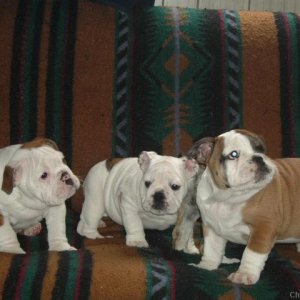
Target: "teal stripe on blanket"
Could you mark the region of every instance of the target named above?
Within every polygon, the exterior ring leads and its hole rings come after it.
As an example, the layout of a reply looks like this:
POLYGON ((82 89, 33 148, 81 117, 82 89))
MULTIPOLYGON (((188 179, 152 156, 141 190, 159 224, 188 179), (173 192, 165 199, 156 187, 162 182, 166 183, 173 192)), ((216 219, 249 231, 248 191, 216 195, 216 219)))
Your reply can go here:
POLYGON ((11 69, 10 103, 11 143, 17 143, 27 141, 36 136, 37 128, 36 119, 37 113, 38 68, 40 43, 42 23, 44 12, 45 0, 37 0, 35 1, 20 1, 19 3, 15 25, 13 45, 13 55, 11 69))
POLYGON ((242 70, 242 44, 240 28, 240 21, 238 12, 234 11, 224 10, 223 14, 224 18, 225 27, 224 40, 225 51, 224 76, 224 84, 225 94, 227 106, 227 124, 226 126, 228 130, 236 128, 241 128, 243 125, 243 113, 242 70))
POLYGON ((116 13, 115 52, 115 67, 114 86, 113 109, 113 134, 112 153, 113 157, 127 157, 130 155, 131 135, 131 108, 130 110, 131 102, 130 88, 131 74, 131 46, 132 42, 131 25, 132 21, 129 14, 125 12, 117 11, 116 13))
POLYGON ((78 0, 71 1, 62 0, 53 2, 53 5, 51 18, 48 57, 47 84, 46 123, 46 136, 55 140, 65 154, 68 165, 72 167, 72 114, 73 92, 73 80, 75 49, 77 21, 78 0))
MULTIPOLYGON (((35 296, 38 297, 34 299, 39 298, 35 291, 37 287, 35 284, 36 284, 36 279, 40 270, 40 253, 38 252, 34 252, 36 253, 31 253, 28 257, 28 261, 26 266, 23 267, 24 269, 25 274, 23 282, 20 282, 20 287, 21 295, 20 293, 21 298, 26 298, 26 297, 30 298, 34 290, 35 292, 35 296)), ((39 292, 41 291, 40 289, 39 292)))
POLYGON ((295 127, 295 155, 300 158, 300 90, 299 92, 300 87, 299 82, 300 82, 299 69, 300 65, 299 64, 299 59, 300 51, 299 53, 300 41, 299 39, 300 35, 299 29, 300 24, 299 17, 292 13, 288 13, 287 16, 288 24, 289 22, 291 45, 291 70, 292 74, 291 79, 291 96, 293 100, 295 127))
POLYGON ((275 13, 276 24, 278 31, 278 36, 280 59, 280 86, 281 108, 282 136, 282 157, 289 157, 300 156, 300 100, 299 81, 300 77, 299 70, 299 57, 300 49, 299 44, 300 32, 299 17, 290 13, 275 13))
POLYGON ((54 288, 52 294, 52 300, 61 299, 89 299, 92 267, 92 256, 89 250, 81 249, 77 251, 67 251, 59 253, 60 257, 58 264, 58 269, 56 275, 56 279, 54 288))

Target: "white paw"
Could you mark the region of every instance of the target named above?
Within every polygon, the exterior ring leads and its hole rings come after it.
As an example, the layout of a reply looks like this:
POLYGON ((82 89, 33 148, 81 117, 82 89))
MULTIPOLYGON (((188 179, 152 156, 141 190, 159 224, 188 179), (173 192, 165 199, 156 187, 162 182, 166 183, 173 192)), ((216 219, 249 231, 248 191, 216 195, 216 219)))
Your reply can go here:
POLYGON ((52 251, 59 251, 57 252, 64 251, 74 251, 78 250, 67 243, 59 243, 49 246, 49 250, 52 251))
POLYGON ((229 264, 240 263, 240 260, 235 258, 228 258, 225 256, 223 256, 222 260, 222 264, 229 264))
POLYGON ((228 277, 228 279, 234 283, 240 284, 251 285, 255 284, 258 281, 259 277, 259 276, 252 274, 250 274, 243 272, 236 271, 238 272, 231 273, 228 277))
POLYGON ((26 253, 22 248, 18 247, 2 247, 4 248, 0 248, 0 252, 12 253, 17 254, 24 254, 26 253))
MULTIPOLYGON (((84 236, 90 239, 95 239, 99 238, 100 239, 105 237, 101 235, 96 228, 88 228, 84 223, 82 220, 80 220, 77 226, 77 232, 82 236, 84 236)), ((104 221, 103 223, 105 224, 104 221)))
POLYGON ((143 247, 148 248, 149 246, 146 240, 144 239, 138 240, 130 239, 126 239, 126 245, 130 247, 137 247, 141 248, 143 247))
POLYGON ((199 254, 199 250, 195 245, 191 245, 191 246, 186 247, 184 250, 185 253, 190 254, 199 254))
POLYGON ((199 264, 190 264, 190 265, 203 269, 210 270, 214 270, 218 268, 218 263, 214 262, 215 261, 211 261, 205 260, 206 261, 201 260, 199 264))
POLYGON ((99 239, 106 238, 102 235, 96 230, 97 231, 92 231, 83 233, 84 236, 90 239, 99 239))

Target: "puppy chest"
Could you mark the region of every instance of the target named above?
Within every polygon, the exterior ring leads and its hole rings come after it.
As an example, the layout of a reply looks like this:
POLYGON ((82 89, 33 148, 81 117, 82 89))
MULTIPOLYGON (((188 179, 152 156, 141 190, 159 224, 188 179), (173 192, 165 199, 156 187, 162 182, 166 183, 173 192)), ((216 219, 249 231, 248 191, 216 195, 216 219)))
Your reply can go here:
POLYGON ((250 231, 249 227, 243 222, 241 210, 242 210, 243 204, 233 205, 229 205, 222 203, 214 202, 214 203, 202 205, 200 208, 202 218, 204 223, 215 231, 219 235, 232 242, 246 244, 250 231))

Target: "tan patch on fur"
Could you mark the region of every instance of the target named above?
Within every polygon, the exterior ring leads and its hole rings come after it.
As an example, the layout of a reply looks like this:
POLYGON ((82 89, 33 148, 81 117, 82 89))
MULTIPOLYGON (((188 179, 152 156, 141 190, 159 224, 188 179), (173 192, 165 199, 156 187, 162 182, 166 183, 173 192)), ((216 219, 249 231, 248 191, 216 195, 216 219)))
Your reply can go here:
POLYGON ((124 159, 122 158, 109 158, 111 159, 107 159, 106 162, 106 167, 109 172, 114 166, 115 165, 122 160, 124 159))
POLYGON ((2 214, 0 214, 0 226, 4 224, 4 218, 2 214))
POLYGON ((11 193, 13 189, 13 168, 6 166, 4 170, 2 186, 1 189, 8 194, 12 194, 11 193))
POLYGON ((273 180, 262 190, 249 199, 242 212, 244 222, 250 226, 251 232, 248 243, 249 248, 254 251, 260 253, 268 253, 272 248, 276 240, 283 240, 289 238, 300 238, 300 228, 299 224, 300 214, 300 206, 299 202, 300 194, 299 184, 300 176, 300 159, 286 158, 288 159, 279 159, 272 161, 276 164, 278 171, 275 175, 273 180))
POLYGON ((263 137, 256 134, 245 129, 235 129, 235 132, 245 135, 250 141, 251 144, 254 150, 257 152, 265 153, 266 151, 266 146, 263 137))
POLYGON ((57 145, 53 140, 45 138, 38 137, 33 140, 23 144, 21 147, 22 149, 26 149, 35 148, 41 147, 47 145, 45 146, 49 146, 56 150, 60 150, 59 149, 57 145))

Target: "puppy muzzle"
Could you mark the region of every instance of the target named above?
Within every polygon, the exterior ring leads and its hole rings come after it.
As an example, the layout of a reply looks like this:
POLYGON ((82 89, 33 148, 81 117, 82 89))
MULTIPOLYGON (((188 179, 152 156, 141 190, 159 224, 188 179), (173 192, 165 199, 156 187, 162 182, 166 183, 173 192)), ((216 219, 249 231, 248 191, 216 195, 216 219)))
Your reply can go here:
POLYGON ((68 172, 62 172, 60 179, 63 182, 67 185, 73 186, 74 184, 74 182, 68 172))
POLYGON ((163 190, 162 190, 154 193, 152 197, 153 197, 153 201, 152 208, 156 210, 164 210, 166 208, 167 204, 165 200, 166 200, 166 197, 163 190))
POLYGON ((263 157, 259 155, 254 155, 251 160, 252 162, 256 164, 257 167, 255 179, 256 182, 259 182, 265 179, 266 177, 271 171, 267 164, 266 163, 263 157))

